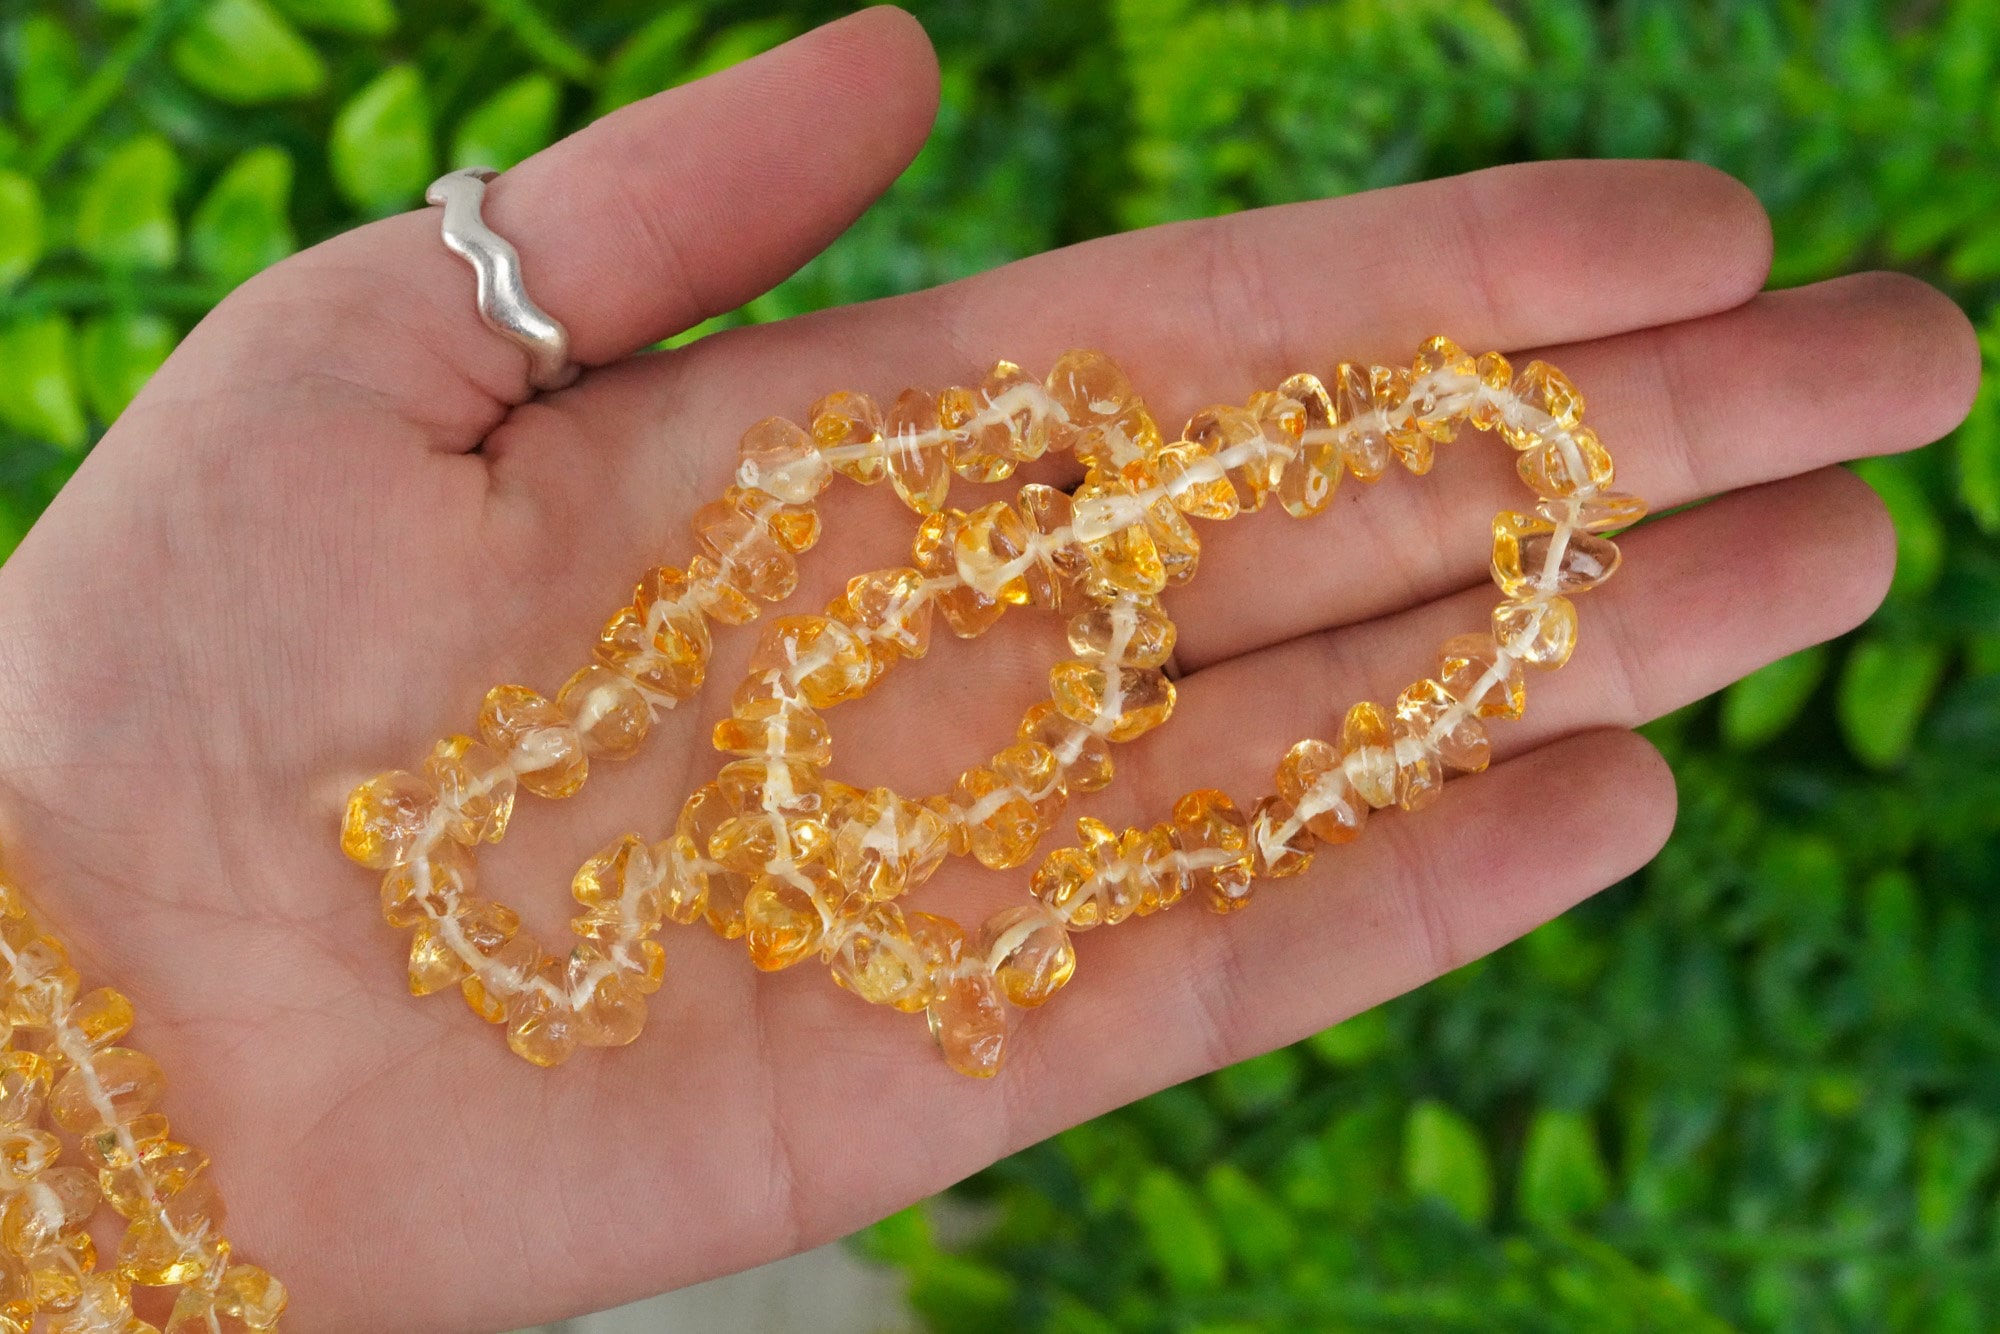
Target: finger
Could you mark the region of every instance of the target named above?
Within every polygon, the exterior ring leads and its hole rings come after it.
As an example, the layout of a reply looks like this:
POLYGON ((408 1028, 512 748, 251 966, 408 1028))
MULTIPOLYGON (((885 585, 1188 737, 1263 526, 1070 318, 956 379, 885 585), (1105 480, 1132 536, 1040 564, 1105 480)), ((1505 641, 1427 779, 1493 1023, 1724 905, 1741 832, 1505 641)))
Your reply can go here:
MULTIPOLYGON (((1801 473, 1843 460, 1916 448, 1949 432, 1968 412, 1981 369, 1976 336, 1960 309, 1935 289, 1900 274, 1876 272, 1764 295, 1738 308, 1698 320, 1542 352, 1572 377, 1588 399, 1587 416, 1617 461, 1616 489, 1640 495, 1657 511, 1726 490, 1801 473)), ((1326 516, 1302 524, 1277 511, 1203 528, 1203 576, 1175 595, 1180 664, 1189 670, 1318 629, 1416 605, 1482 578, 1490 556, 1490 518, 1496 509, 1521 507, 1528 495, 1514 469, 1515 453, 1492 439, 1470 436, 1440 451, 1438 467, 1422 479, 1397 475, 1372 488, 1348 484, 1326 516)))
MULTIPOLYGON (((1524 718, 1489 725, 1496 758, 1518 754, 1575 731, 1640 725, 1708 694, 1770 661, 1845 632, 1867 618, 1885 594, 1894 566, 1894 531, 1872 488, 1845 469, 1831 468, 1725 497, 1635 530, 1620 540, 1626 559, 1610 582, 1578 598, 1579 647, 1561 671, 1529 673, 1524 718)), ((1485 629, 1500 594, 1489 585, 1366 623, 1317 633, 1208 668, 1183 680, 1174 720, 1118 756, 1122 782, 1109 789, 1107 819, 1119 824, 1156 821, 1181 791, 1210 785, 1252 799, 1271 790, 1278 759, 1300 737, 1331 738, 1350 704, 1367 698, 1388 705, 1405 686, 1436 671, 1438 646, 1453 635, 1485 629)))
MULTIPOLYGON (((738 66, 617 111, 506 172, 486 194, 485 220, 519 250, 530 296, 570 329, 574 358, 586 365, 603 364, 739 304, 773 285, 826 245, 879 195, 921 147, 936 105, 936 65, 922 29, 904 12, 884 7, 843 18, 738 66)), ((228 302, 210 337, 233 344, 235 373, 293 380, 304 370, 386 400, 452 450, 477 442, 509 405, 527 397, 526 354, 476 319, 472 273, 440 243, 438 213, 425 210, 383 220, 331 240, 262 275, 228 302)))
POLYGON ((1383 812, 1353 844, 1324 850, 1304 875, 1265 887, 1245 911, 1221 918, 1184 903, 1169 914, 1079 936, 1077 978, 1047 1009, 1018 1016, 1004 1079, 1016 1081, 1009 1137, 1013 1148, 1147 1092, 1298 1039, 1482 956, 1644 865, 1666 840, 1676 807, 1672 775, 1651 745, 1629 732, 1598 732, 1572 737, 1498 766, 1478 782, 1456 785, 1425 812, 1383 812))

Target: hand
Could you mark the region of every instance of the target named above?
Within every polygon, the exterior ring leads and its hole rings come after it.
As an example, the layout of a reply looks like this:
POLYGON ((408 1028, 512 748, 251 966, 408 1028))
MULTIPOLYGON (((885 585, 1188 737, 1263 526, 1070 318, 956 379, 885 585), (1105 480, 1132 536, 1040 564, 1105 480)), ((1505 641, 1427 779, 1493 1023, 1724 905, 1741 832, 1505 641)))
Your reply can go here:
MULTIPOLYGON (((1966 412, 1978 366, 1969 326, 1947 299, 1908 278, 1874 274, 1763 295, 1769 228, 1749 193, 1711 170, 1681 163, 1551 163, 1145 231, 1037 257, 946 288, 632 355, 771 286, 849 224, 916 152, 935 106, 934 64, 914 22, 880 9, 828 26, 756 61, 619 112, 506 174, 489 195, 487 219, 520 247, 535 297, 570 326, 588 373, 575 389, 529 401, 522 353, 476 323, 470 273, 439 244, 435 212, 398 216, 332 240, 251 280, 191 334, 0 573, 0 804, 12 866, 95 983, 126 988, 171 1083, 167 1112, 215 1158, 237 1245, 290 1282, 296 1329, 495 1329, 604 1306, 756 1263, 847 1232, 1054 1131, 1160 1087, 1308 1034, 1497 947, 1646 862, 1672 824, 1674 785, 1658 755, 1627 729, 1865 618, 1889 582, 1893 536, 1880 504, 1839 461, 1928 443, 1966 412), (467 727, 487 686, 514 680, 552 691, 642 570, 689 554, 688 516, 728 482, 741 429, 843 386, 878 394, 965 381, 1002 356, 1038 371, 1073 345, 1117 356, 1165 424, 1340 358, 1399 362, 1436 331, 1476 349, 1540 350, 1577 381, 1630 489, 1660 509, 1715 498, 1629 535, 1625 571, 1582 601, 1582 648, 1566 671, 1533 679, 1527 719, 1495 728, 1496 765, 1419 815, 1382 814, 1364 836, 1227 919, 1192 909, 1082 938, 1077 981, 1017 1028, 1006 1072, 991 1084, 948 1073, 916 1019, 864 1006, 811 966, 767 976, 705 930, 668 928, 669 977, 635 1046, 533 1069, 454 999, 406 995, 402 936, 380 923, 371 878, 340 858, 334 835, 347 788, 467 727)), ((1127 751, 1097 813, 1115 824, 1159 819, 1174 793, 1197 785, 1261 795, 1283 748, 1424 672, 1443 637, 1485 624, 1489 517, 1521 496, 1504 448, 1476 436, 1444 450, 1434 475, 1345 488, 1331 513, 1301 524, 1276 511, 1205 529, 1201 577, 1170 599, 1180 626, 1180 716, 1127 751)), ((931 792, 1007 739, 1057 653, 1055 618, 1020 611, 975 645, 949 642, 834 718, 842 777, 931 792)), ((575 864, 627 828, 656 837, 720 761, 705 741, 755 632, 722 636, 709 692, 662 720, 643 755, 561 807, 526 799, 508 843, 484 858, 486 889, 559 940, 575 864)), ((851 573, 900 561, 913 523, 891 495, 838 482, 797 605, 816 606, 851 573)), ((920 891, 919 903, 975 923, 1024 882, 956 866, 920 891)))

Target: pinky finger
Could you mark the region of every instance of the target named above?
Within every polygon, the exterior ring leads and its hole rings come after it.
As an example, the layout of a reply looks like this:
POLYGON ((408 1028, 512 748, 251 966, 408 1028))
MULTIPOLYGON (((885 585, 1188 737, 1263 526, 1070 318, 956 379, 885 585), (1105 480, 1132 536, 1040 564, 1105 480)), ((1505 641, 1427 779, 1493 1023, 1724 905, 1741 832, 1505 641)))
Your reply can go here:
POLYGON ((1011 1046, 1010 1066, 1030 1089, 1011 1102, 1031 1124, 1012 1126, 1016 1143, 1032 1142, 1061 1127, 1170 1084, 1304 1037, 1495 950, 1646 864, 1666 840, 1677 808, 1673 776, 1653 746, 1631 732, 1604 730, 1573 735, 1501 764, 1473 780, 1449 785, 1443 798, 1422 813, 1381 812, 1354 844, 1322 849, 1314 866, 1297 878, 1270 882, 1246 911, 1220 919, 1188 904, 1160 918, 1081 935, 1077 981, 1047 1011, 1026 1015, 1011 1046))

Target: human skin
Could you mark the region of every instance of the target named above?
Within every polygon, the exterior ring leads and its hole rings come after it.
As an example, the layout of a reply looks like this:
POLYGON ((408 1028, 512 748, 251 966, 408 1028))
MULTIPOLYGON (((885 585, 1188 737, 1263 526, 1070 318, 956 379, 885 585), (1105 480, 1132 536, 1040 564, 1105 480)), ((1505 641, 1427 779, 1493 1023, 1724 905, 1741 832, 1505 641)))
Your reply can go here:
MULTIPOLYGON (((469 272, 438 243, 436 213, 401 215, 335 238, 250 280, 187 337, 0 572, 0 831, 11 869, 96 983, 128 991, 181 1133, 212 1153, 237 1248, 289 1282, 292 1330, 498 1330, 614 1304, 765 1261, 848 1232, 1044 1136, 1151 1091, 1309 1034, 1486 953, 1646 863, 1673 823, 1674 784, 1659 756, 1629 729, 1866 618, 1889 584, 1894 535, 1875 495, 1838 463, 1927 444, 1962 419, 1979 375, 1974 336, 1954 304, 1911 278, 1873 273, 1767 294, 1768 222, 1746 189, 1704 166, 1662 162, 1547 163, 1153 229, 1040 256, 947 287, 637 353, 771 286, 836 236, 907 165, 934 114, 937 72, 918 25, 880 8, 614 114, 501 177, 486 217, 519 246, 536 299, 570 326, 586 375, 573 390, 532 398, 523 353, 476 322, 469 272), (411 999, 371 881, 335 845, 344 792, 468 725, 489 684, 559 685, 641 571, 687 558, 689 515, 729 483, 742 428, 843 386, 876 393, 973 381, 1001 356, 1038 371, 1071 346, 1101 347, 1122 362, 1163 423, 1341 359, 1402 363, 1435 332, 1570 372, 1629 489, 1662 508, 1713 499, 1630 534, 1619 576, 1581 600, 1581 646, 1568 668, 1531 678, 1527 719, 1494 728, 1496 764, 1415 816, 1394 812, 1231 917, 1182 910, 1081 937, 1078 977, 1050 1006, 1018 1021, 1006 1071, 990 1082, 950 1074, 913 1018, 862 1005, 810 965, 768 976, 704 929, 667 928, 668 978, 636 1043, 537 1070, 450 996, 411 999)), ((1284 747, 1430 671, 1441 639, 1486 624, 1489 518, 1523 497, 1504 445, 1474 436, 1444 449, 1434 474, 1347 487, 1315 521, 1266 513, 1204 528, 1200 577, 1168 600, 1180 626, 1181 705, 1170 724, 1118 753, 1119 781, 1087 809, 1114 824, 1156 820, 1190 786, 1262 795, 1284 747)), ((976 644, 948 643, 833 719, 841 778, 931 792, 1008 739, 1061 641, 1055 618, 1020 611, 976 644)), ((661 718, 644 753, 561 806, 525 799, 508 842, 485 858, 485 887, 557 942, 573 867, 622 830, 664 834, 682 797, 720 763, 706 739, 755 633, 720 635, 710 692, 661 718)), ((821 500, 827 529, 793 605, 816 607, 852 573, 897 562, 913 525, 891 494, 839 482, 821 500)), ((917 904, 975 923, 1026 882, 953 864, 922 889, 917 904)))

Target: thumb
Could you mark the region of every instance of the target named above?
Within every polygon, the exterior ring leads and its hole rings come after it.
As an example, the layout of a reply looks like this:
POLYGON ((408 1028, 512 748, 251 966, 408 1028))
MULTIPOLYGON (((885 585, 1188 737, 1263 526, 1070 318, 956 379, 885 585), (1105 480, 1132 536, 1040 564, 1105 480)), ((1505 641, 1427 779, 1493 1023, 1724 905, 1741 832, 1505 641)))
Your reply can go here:
MULTIPOLYGON (((586 367, 615 360, 767 291, 832 241, 896 178, 922 145, 937 105, 937 67, 926 36, 909 14, 884 6, 837 20, 742 64, 615 111, 504 173, 486 192, 484 220, 518 249, 528 295, 570 330, 572 357, 586 367)), ((369 224, 301 253, 245 284, 189 340, 188 361, 202 343, 201 364, 227 365, 234 383, 349 383, 417 426, 438 449, 463 450, 477 443, 512 406, 530 396, 527 353, 477 318, 472 271, 442 245, 439 211, 426 209, 369 224)))

